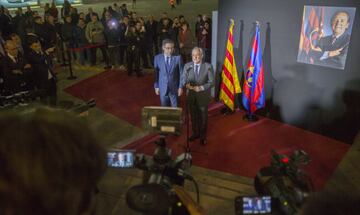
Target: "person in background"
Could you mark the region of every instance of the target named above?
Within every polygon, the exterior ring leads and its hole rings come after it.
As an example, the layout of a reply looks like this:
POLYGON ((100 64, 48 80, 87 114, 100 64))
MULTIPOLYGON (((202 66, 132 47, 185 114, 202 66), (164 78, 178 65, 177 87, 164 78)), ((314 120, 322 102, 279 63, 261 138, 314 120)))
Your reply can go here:
POLYGON ((128 28, 129 24, 129 21, 128 16, 124 16, 120 21, 119 26, 120 33, 119 37, 120 35, 119 41, 120 39, 119 54, 119 65, 120 63, 119 69, 122 70, 126 70, 125 65, 125 54, 127 50, 128 44, 125 33, 128 28))
POLYGON ((107 17, 105 29, 104 31, 107 42, 107 49, 109 54, 109 58, 111 69, 114 69, 119 59, 119 55, 120 37, 120 28, 119 23, 116 18, 112 18, 111 12, 106 12, 106 17, 107 17))
MULTIPOLYGON (((152 44, 148 44, 148 49, 149 53, 152 53, 152 56, 155 48, 155 53, 158 54, 158 50, 157 28, 158 22, 155 20, 153 15, 149 15, 148 17, 148 21, 146 22, 145 26, 147 37, 150 41, 151 38, 152 42, 148 41, 152 44)), ((153 59, 152 57, 151 59, 153 59)))
POLYGON ((15 93, 32 89, 31 77, 32 75, 32 68, 30 64, 29 64, 24 56, 19 53, 17 45, 13 40, 6 40, 4 45, 5 51, 5 56, 1 60, 1 67, 0 71, 1 75, 0 75, 3 79, 4 87, 4 95, 10 95, 15 93))
POLYGON ((208 22, 204 22, 204 26, 201 29, 198 36, 199 47, 203 49, 204 51, 205 62, 211 63, 211 34, 210 23, 208 22))
POLYGON ((185 23, 182 23, 180 32, 179 33, 178 40, 180 51, 180 53, 185 63, 186 62, 187 62, 191 55, 192 48, 194 44, 194 39, 189 27, 188 23, 184 22, 185 23))
POLYGON ((57 42, 58 35, 57 34, 57 28, 55 24, 55 19, 49 12, 45 17, 45 22, 43 26, 44 30, 44 46, 43 44, 44 49, 47 49, 51 47, 55 47, 57 42))
POLYGON ((20 37, 16 33, 12 33, 10 36, 11 40, 15 43, 19 53, 20 53, 20 55, 24 56, 25 52, 24 54, 24 48, 20 37))
POLYGON ((32 80, 34 85, 37 90, 42 90, 45 92, 41 95, 40 99, 43 104, 48 105, 55 106, 57 102, 57 91, 56 76, 53 70, 53 66, 52 61, 50 54, 54 51, 54 47, 43 50, 40 42, 37 37, 30 37, 27 42, 28 44, 29 50, 27 54, 27 58, 31 66, 33 71, 32 80))
POLYGON ((63 110, 57 110, 43 107, 31 108, 27 107, 24 111, 1 112, 0 117, 0 168, 0 182, 1 186, 0 193, 0 214, 14 215, 19 214, 39 214, 64 215, 95 214, 95 196, 98 191, 97 186, 106 169, 106 152, 89 127, 83 119, 63 110))
POLYGON ((91 20, 92 21, 87 24, 86 31, 86 37, 89 43, 98 46, 90 49, 91 53, 91 64, 92 66, 96 65, 96 52, 99 47, 101 51, 103 56, 103 60, 105 61, 106 66, 103 68, 108 69, 110 68, 109 63, 108 57, 106 49, 106 43, 104 35, 104 28, 103 24, 99 21, 98 22, 98 18, 97 14, 92 14, 91 20))
POLYGON ((70 10, 70 15, 72 19, 72 23, 73 25, 77 25, 79 19, 79 15, 76 8, 75 7, 71 7, 70 10))
POLYGON ((76 52, 78 61, 80 65, 85 65, 85 56, 88 60, 90 57, 90 49, 86 48, 85 48, 88 44, 88 42, 86 38, 86 27, 85 20, 81 18, 80 18, 78 22, 78 24, 79 25, 75 26, 74 34, 75 32, 75 43, 74 45, 75 47, 81 49, 76 52))
MULTIPOLYGON (((147 38, 147 34, 146 29, 144 23, 145 25, 143 18, 140 17, 136 23, 135 27, 138 35, 140 35, 140 47, 139 45, 140 56, 142 60, 143 65, 142 63, 143 68, 145 68, 149 69, 149 62, 147 56, 148 58, 148 49, 147 47, 150 39, 150 45, 151 43, 151 39, 147 38)), ((152 57, 151 60, 153 59, 152 57)))
POLYGON ((70 15, 71 11, 71 5, 69 1, 68 0, 64 0, 63 7, 62 5, 61 12, 61 18, 65 18, 63 17, 70 15))
POLYGON ((87 25, 90 21, 91 23, 91 17, 94 15, 96 15, 98 20, 99 20, 99 17, 97 13, 93 11, 92 7, 89 7, 88 9, 88 13, 86 14, 85 21, 87 25))
POLYGON ((136 27, 134 26, 129 26, 127 29, 125 34, 128 45, 126 54, 127 56, 127 71, 129 76, 131 76, 133 72, 133 64, 138 77, 144 76, 143 75, 140 69, 140 55, 139 51, 140 47, 141 35, 136 31, 136 27))
POLYGON ((48 13, 52 15, 54 18, 54 22, 57 23, 58 21, 58 9, 56 7, 55 0, 53 0, 51 3, 51 7, 49 8, 48 13))

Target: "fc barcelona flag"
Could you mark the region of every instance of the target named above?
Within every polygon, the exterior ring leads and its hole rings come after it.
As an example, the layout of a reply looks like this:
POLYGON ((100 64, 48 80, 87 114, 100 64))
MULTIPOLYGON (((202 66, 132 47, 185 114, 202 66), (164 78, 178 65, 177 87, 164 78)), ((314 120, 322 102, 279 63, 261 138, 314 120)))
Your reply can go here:
POLYGON ((247 70, 245 75, 245 79, 243 87, 243 94, 242 101, 245 108, 251 114, 255 112, 256 110, 261 108, 265 106, 264 80, 264 73, 263 69, 261 48, 260 39, 260 28, 258 23, 256 26, 255 33, 254 37, 252 41, 252 45, 250 57, 247 66, 247 70))
POLYGON ((236 66, 233 49, 233 34, 234 20, 231 20, 231 22, 228 34, 228 38, 226 46, 225 57, 223 66, 222 71, 222 80, 221 85, 220 94, 219 98, 226 106, 232 110, 234 110, 234 106, 235 98, 236 94, 241 92, 241 90, 237 72, 236 66))

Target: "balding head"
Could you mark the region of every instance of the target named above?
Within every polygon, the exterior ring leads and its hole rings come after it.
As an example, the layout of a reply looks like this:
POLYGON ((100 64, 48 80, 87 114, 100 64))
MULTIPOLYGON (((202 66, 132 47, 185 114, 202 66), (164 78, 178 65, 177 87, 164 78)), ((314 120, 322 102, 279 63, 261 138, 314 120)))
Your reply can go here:
POLYGON ((202 49, 198 47, 194 47, 192 50, 192 59, 195 64, 200 64, 202 62, 203 56, 203 51, 202 49))

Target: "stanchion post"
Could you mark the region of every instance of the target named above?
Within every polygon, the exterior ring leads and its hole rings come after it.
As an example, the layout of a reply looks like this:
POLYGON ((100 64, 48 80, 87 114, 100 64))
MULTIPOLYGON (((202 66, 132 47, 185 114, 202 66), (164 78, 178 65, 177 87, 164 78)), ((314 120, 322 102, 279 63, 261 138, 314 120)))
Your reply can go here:
POLYGON ((70 50, 67 46, 68 63, 69 67, 69 77, 66 78, 69 80, 73 80, 77 78, 77 77, 73 75, 72 66, 71 59, 70 50))

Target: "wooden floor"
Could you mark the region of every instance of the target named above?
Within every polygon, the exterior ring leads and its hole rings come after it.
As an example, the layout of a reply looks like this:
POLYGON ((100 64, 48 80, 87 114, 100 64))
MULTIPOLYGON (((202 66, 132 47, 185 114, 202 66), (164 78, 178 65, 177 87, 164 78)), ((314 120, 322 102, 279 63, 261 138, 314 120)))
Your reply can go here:
MULTIPOLYGON (((256 195, 253 185, 253 179, 193 166, 191 169, 191 175, 195 178, 199 185, 201 206, 207 210, 208 214, 230 215, 234 213, 234 197, 241 195, 256 195)), ((97 214, 101 215, 120 214, 137 214, 128 209, 125 203, 125 195, 127 190, 132 186, 141 183, 142 171, 134 169, 108 169, 99 186, 100 192, 97 196, 97 214)), ((87 119, 101 140, 105 147, 110 148, 117 147, 125 145, 130 142, 145 135, 142 130, 97 108, 90 109, 90 114, 87 119)), ((330 190, 360 193, 360 136, 359 136, 342 161, 327 184, 326 189, 330 190)), ((67 80, 67 70, 63 68, 58 70, 59 74, 59 97, 61 102, 65 103, 69 101, 77 103, 81 101, 63 92, 62 89, 86 78, 102 72, 101 65, 96 67, 83 67, 75 66, 74 71, 78 79, 74 80, 67 80)), ((210 11, 217 9, 217 0, 196 0, 198 1, 183 0, 184 3, 175 10, 170 11, 170 17, 181 14, 185 15, 185 17, 194 19, 198 13, 205 13, 210 14, 210 11), (196 7, 197 11, 193 10, 196 7)), ((143 16, 151 13, 159 16, 160 12, 169 10, 165 0, 137 0, 137 8, 138 16, 143 16)), ((83 12, 87 7, 92 6, 96 11, 100 12, 103 7, 110 5, 111 2, 92 5, 85 5, 78 9, 83 12)), ((187 191, 195 198, 194 186, 190 182, 185 185, 187 191)))

